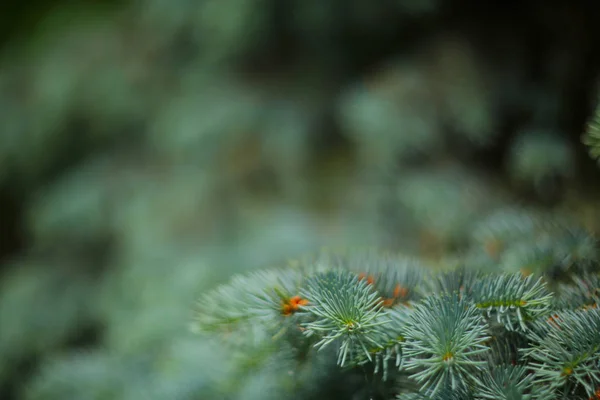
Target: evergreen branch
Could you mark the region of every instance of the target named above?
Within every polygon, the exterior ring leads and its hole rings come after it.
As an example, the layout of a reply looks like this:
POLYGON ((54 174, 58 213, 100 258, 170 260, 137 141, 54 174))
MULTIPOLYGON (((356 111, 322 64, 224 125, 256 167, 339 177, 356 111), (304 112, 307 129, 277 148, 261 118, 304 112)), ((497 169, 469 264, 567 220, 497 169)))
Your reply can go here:
POLYGON ((285 270, 264 270, 234 277, 230 283, 219 287, 203 296, 198 303, 196 311, 196 319, 192 328, 199 332, 212 333, 219 333, 232 344, 258 346, 267 339, 277 339, 281 337, 287 332, 299 330, 300 318, 289 318, 299 310, 302 304, 306 304, 306 300, 299 297, 300 286, 304 279, 304 273, 301 269, 289 268, 285 270))
POLYGON ((600 303, 600 274, 590 274, 584 273, 581 277, 577 276, 572 277, 570 283, 560 283, 557 287, 552 309, 556 311, 584 309, 589 307, 596 308, 600 303))
POLYGON ((314 317, 315 321, 304 323, 305 333, 308 337, 316 335, 321 339, 315 346, 320 349, 325 347, 334 342, 340 341, 338 364, 344 367, 349 354, 358 347, 371 361, 370 348, 384 346, 378 340, 378 327, 389 322, 382 311, 382 304, 376 291, 364 280, 359 280, 357 276, 348 270, 335 270, 315 275, 307 280, 306 289, 302 291, 302 297, 308 299, 308 305, 303 308, 314 317))
POLYGON ((477 391, 476 396, 478 399, 501 400, 530 400, 532 396, 525 393, 532 387, 533 376, 527 374, 527 367, 520 365, 495 365, 488 370, 482 377, 480 387, 477 391))
MULTIPOLYGON (((384 380, 388 379, 390 361, 394 361, 394 366, 398 369, 402 369, 404 360, 402 349, 402 344, 405 340, 403 333, 405 327, 408 323, 412 309, 404 306, 384 310, 385 313, 390 322, 386 324, 385 328, 375 333, 377 337, 376 341, 383 345, 371 348, 372 361, 375 365, 374 372, 376 374, 382 371, 384 380)), ((364 354, 360 353, 356 363, 362 365, 370 361, 364 354)))
POLYGON ((534 370, 535 383, 541 385, 548 385, 555 390, 563 388, 570 392, 579 386, 583 386, 588 396, 592 395, 600 383, 600 309, 589 309, 578 311, 564 311, 557 314, 545 321, 537 323, 535 328, 528 332, 529 339, 535 343, 531 347, 523 350, 524 354, 534 360, 528 364, 534 370))
POLYGON ((247 299, 249 302, 246 307, 254 315, 259 315, 265 313, 272 315, 280 314, 286 316, 298 310, 293 307, 294 301, 304 303, 301 299, 298 298, 302 284, 305 278, 304 274, 298 270, 291 269, 277 271, 270 279, 263 281, 262 285, 255 291, 249 291, 247 299))
POLYGON ((493 212, 485 221, 476 225, 472 234, 472 240, 474 247, 470 252, 479 257, 480 261, 485 260, 480 253, 485 254, 491 260, 499 261, 503 269, 507 272, 513 272, 517 269, 525 273, 537 273, 541 272, 551 277, 556 278, 569 272, 588 270, 597 264, 598 253, 597 246, 597 240, 586 230, 578 226, 573 226, 571 220, 565 217, 549 216, 517 210, 493 212))
POLYGON ((544 273, 547 275, 554 275, 553 270, 560 262, 560 257, 558 259, 552 240, 539 240, 525 241, 515 244, 506 250, 500 260, 501 269, 505 272, 509 273, 520 272, 526 275, 533 273, 544 273))
POLYGON ((418 305, 411 314, 410 321, 405 330, 404 355, 407 359, 405 363, 406 370, 415 371, 411 377, 421 384, 421 390, 433 397, 448 384, 453 390, 465 389, 475 381, 478 372, 485 366, 485 362, 477 359, 481 353, 489 351, 489 347, 485 346, 487 326, 476 308, 455 293, 450 295, 446 294, 430 297, 423 303, 418 305))
POLYGON ((395 256, 387 254, 371 253, 365 253, 347 261, 348 268, 358 274, 360 279, 364 279, 375 288, 380 295, 383 302, 384 307, 392 307, 401 304, 405 304, 410 301, 415 301, 419 300, 423 297, 419 291, 419 287, 424 275, 423 271, 427 268, 420 262, 413 258, 395 256))
POLYGON ((426 392, 407 393, 403 393, 399 394, 396 398, 398 400, 475 400, 475 398, 470 390, 463 388, 453 389, 449 386, 446 386, 434 394, 430 394, 426 392))
POLYGON ((527 330, 527 322, 534 320, 549 313, 552 296, 541 279, 534 280, 532 275, 525 277, 518 273, 509 274, 505 273, 496 276, 490 275, 485 277, 476 283, 473 289, 472 299, 478 309, 483 310, 490 319, 495 317, 498 323, 502 323, 508 331, 519 328, 523 331, 527 330))
MULTIPOLYGON (((543 279, 520 273, 488 273, 461 265, 453 270, 422 272, 417 261, 382 254, 353 258, 329 254, 298 263, 287 269, 262 271, 235 277, 231 282, 203 296, 200 302, 196 328, 239 338, 247 346, 241 350, 252 357, 237 359, 242 371, 275 363, 288 365, 289 371, 303 369, 305 378, 314 377, 312 362, 318 358, 331 359, 331 366, 353 367, 369 365, 368 374, 383 373, 382 385, 393 385, 406 377, 406 382, 394 392, 398 399, 559 400, 593 394, 600 386, 600 315, 597 307, 600 294, 600 276, 595 270, 595 243, 554 221, 536 224, 537 233, 532 254, 532 243, 512 246, 500 257, 504 263, 515 250, 529 248, 532 259, 547 265, 557 265, 567 274, 568 282, 555 282, 551 293, 543 279), (278 349, 288 349, 284 358, 279 358, 278 349), (556 238, 565 240, 553 247, 556 238)), ((285 384, 307 386, 311 383, 298 381, 299 376, 285 384)))
POLYGON ((597 398, 593 396, 592 397, 579 393, 574 393, 572 389, 567 390, 561 389, 557 390, 547 385, 542 386, 534 384, 532 391, 534 400, 597 400, 597 398))
POLYGON ((472 232, 472 242, 475 242, 477 248, 482 249, 490 256, 497 259, 510 246, 533 237, 539 228, 539 219, 531 213, 519 209, 497 210, 482 221, 477 223, 472 232))
POLYGON ((481 271, 468 268, 464 266, 460 266, 453 269, 445 271, 432 271, 425 281, 426 288, 424 291, 435 294, 455 294, 453 293, 467 294, 471 293, 472 289, 476 282, 484 276, 481 271))
POLYGON ((502 326, 502 332, 493 332, 491 338, 487 343, 491 350, 489 353, 485 353, 484 358, 492 370, 496 366, 510 365, 515 366, 525 364, 520 350, 528 346, 528 339, 523 333, 516 331, 508 331, 502 326))
POLYGON ((580 277, 575 275, 572 279, 574 284, 583 294, 586 298, 590 299, 590 302, 600 303, 600 273, 596 272, 597 273, 583 273, 580 277))
POLYGON ((598 254, 598 244, 596 238, 584 229, 580 228, 569 228, 563 230, 560 235, 552 240, 553 246, 556 255, 564 272, 587 272, 591 271, 597 266, 598 254))
POLYGON ((252 306, 253 302, 260 299, 264 287, 276 287, 279 283, 279 276, 278 271, 260 271, 249 274, 234 276, 231 281, 202 296, 196 307, 196 328, 201 331, 210 331, 233 328, 233 325, 256 318, 264 315, 264 308, 252 306))

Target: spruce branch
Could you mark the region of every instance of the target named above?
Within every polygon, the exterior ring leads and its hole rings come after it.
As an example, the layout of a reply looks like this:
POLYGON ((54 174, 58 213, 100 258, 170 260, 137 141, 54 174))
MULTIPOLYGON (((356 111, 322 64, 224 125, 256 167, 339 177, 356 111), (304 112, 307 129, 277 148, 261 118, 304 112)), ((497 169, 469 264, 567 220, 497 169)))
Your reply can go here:
POLYGON ((402 393, 397 395, 396 399, 399 400, 475 400, 473 393, 468 389, 463 388, 453 389, 449 386, 445 386, 436 393, 432 394, 426 392, 406 393, 402 393))
POLYGON ((486 363, 477 357, 482 353, 490 350, 484 343, 489 339, 486 332, 487 326, 477 309, 465 299, 454 293, 430 297, 416 307, 410 317, 410 321, 405 330, 404 356, 406 357, 405 368, 410 371, 416 371, 410 376, 421 385, 421 390, 430 396, 434 396, 448 384, 453 390, 465 389, 474 384, 475 379, 486 363))
POLYGON ((559 261, 564 272, 579 273, 592 271, 597 265, 598 255, 598 243, 595 237, 587 231, 578 227, 566 227, 563 232, 552 240, 555 250, 556 257, 559 261))
POLYGON ((426 292, 436 294, 449 294, 458 293, 462 295, 469 295, 471 292, 475 283, 485 275, 481 271, 465 267, 461 265, 453 269, 444 271, 431 271, 425 280, 426 292))
POLYGON ((522 365, 512 365, 502 364, 500 365, 494 365, 482 376, 480 387, 477 391, 476 396, 478 399, 501 400, 529 400, 533 397, 526 392, 532 387, 533 376, 528 374, 527 368, 522 365))
POLYGON ((360 280, 358 276, 347 270, 335 270, 315 275, 307 280, 306 287, 302 292, 302 297, 308 299, 308 305, 303 307, 316 320, 302 324, 305 329, 304 334, 309 337, 316 335, 321 339, 315 345, 319 350, 335 342, 340 342, 338 364, 343 367, 351 354, 358 348, 371 361, 370 348, 375 347, 383 347, 383 343, 379 342, 379 327, 389 322, 382 311, 382 303, 377 292, 364 280, 360 280))
POLYGON ((589 270, 597 264, 598 252, 597 240, 588 231, 572 223, 572 219, 565 216, 546 215, 518 210, 501 210, 492 214, 486 219, 475 226, 472 233, 472 245, 471 254, 481 260, 486 260, 482 255, 486 255, 489 259, 500 263, 504 271, 511 272, 518 270, 525 273, 543 273, 554 279, 575 272, 589 270))
POLYGON ((384 307, 392 307, 408 303, 408 302, 420 300, 423 297, 419 291, 419 286, 422 281, 425 268, 422 263, 413 258, 396 256, 387 254, 379 254, 367 253, 350 260, 347 264, 350 270, 355 272, 359 275, 359 279, 364 279, 368 283, 373 285, 375 290, 380 294, 384 307))
POLYGON ((552 293, 548 291, 545 284, 541 278, 535 280, 532 275, 524 277, 519 273, 505 273, 498 275, 488 275, 475 283, 471 297, 477 308, 481 309, 490 319, 495 318, 497 322, 503 324, 505 328, 511 331, 518 329, 525 332, 528 328, 527 323, 549 313, 552 299, 552 293))
POLYGON ((493 369, 496 366, 510 365, 514 366, 519 365, 524 365, 525 362, 521 353, 521 349, 528 347, 529 345, 527 336, 523 333, 518 331, 507 331, 502 327, 502 332, 492 332, 492 336, 486 344, 490 347, 490 353, 485 353, 483 359, 487 362, 489 367, 493 369))
POLYGON ((196 305, 196 329, 203 331, 216 331, 224 329, 230 329, 238 323, 265 316, 264 295, 264 287, 276 287, 281 285, 279 271, 272 271, 268 270, 255 272, 250 274, 234 276, 231 281, 218 287, 214 290, 203 295, 196 305))
POLYGON ((260 346, 266 340, 278 339, 292 330, 295 334, 299 329, 299 323, 302 319, 295 315, 307 301, 298 295, 306 274, 300 269, 294 268, 282 269, 264 270, 234 277, 230 283, 221 286, 203 296, 198 303, 196 309, 196 316, 193 329, 199 332, 220 334, 232 344, 243 346, 249 345, 253 347, 260 346))
MULTIPOLYGON (((395 385, 398 399, 556 400, 593 394, 600 386, 600 317, 597 307, 600 294, 600 276, 595 269, 595 243, 555 220, 536 224, 537 234, 528 245, 534 260, 563 267, 567 279, 555 282, 551 292, 543 278, 516 272, 491 273, 468 267, 463 263, 451 270, 431 270, 425 273, 416 260, 382 254, 356 258, 329 253, 306 262, 298 262, 286 269, 267 270, 241 276, 202 297, 197 317, 197 329, 240 338, 242 353, 259 356, 238 360, 244 370, 280 363, 290 371, 304 371, 305 379, 315 375, 314 359, 330 360, 331 364, 349 368, 361 367, 364 374, 384 374, 380 384, 395 385), (561 245, 551 246, 556 238, 564 239, 561 245)), ((503 253, 500 262, 522 245, 517 243, 503 253)), ((299 376, 289 380, 291 386, 306 385, 299 376)))
POLYGON ((524 210, 518 209, 502 209, 494 212, 481 221, 477 222, 474 227, 472 233, 472 241, 478 249, 483 249, 490 256, 497 259, 509 247, 520 241, 525 240, 533 236, 539 228, 539 224, 538 217, 524 210))
POLYGON ((582 309, 590 308, 596 308, 600 303, 600 274, 585 273, 580 276, 572 276, 570 282, 557 285, 555 298, 553 300, 553 305, 552 309, 555 311, 582 309))
POLYGON ((536 240, 524 241, 517 243, 506 249, 500 260, 500 264, 502 271, 509 273, 520 272, 525 275, 543 273, 554 275, 552 270, 559 265, 561 259, 557 256, 552 240, 542 240, 538 239, 536 240))
MULTIPOLYGON (((383 345, 371 348, 372 361, 375 366, 374 371, 375 375, 381 371, 383 372, 383 381, 387 380, 389 373, 390 362, 393 361, 396 369, 402 369, 405 358, 403 355, 402 345, 405 340, 403 333, 405 327, 409 322, 412 309, 407 306, 400 306, 384 310, 384 312, 390 322, 385 325, 385 329, 382 329, 376 332, 377 341, 383 345)), ((359 357, 356 362, 357 365, 362 365, 371 361, 363 354, 359 352, 359 357)))
POLYGON ((528 332, 528 336, 533 343, 531 347, 523 350, 524 355, 532 360, 528 365, 533 369, 535 383, 539 385, 547 385, 554 390, 563 389, 569 392, 576 390, 580 385, 584 388, 588 396, 592 396, 596 389, 600 384, 600 309, 588 309, 575 311, 562 311, 545 321, 540 321, 536 324, 535 328, 528 332))

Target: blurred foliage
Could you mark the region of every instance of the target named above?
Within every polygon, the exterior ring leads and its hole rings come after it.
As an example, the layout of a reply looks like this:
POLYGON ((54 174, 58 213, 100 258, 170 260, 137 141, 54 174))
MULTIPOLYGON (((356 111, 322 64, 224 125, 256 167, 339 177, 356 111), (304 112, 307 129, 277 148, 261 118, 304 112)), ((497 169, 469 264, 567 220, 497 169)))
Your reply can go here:
POLYGON ((589 148, 590 155, 595 159, 600 159, 600 106, 597 106, 595 110, 588 123, 587 129, 584 134, 583 141, 589 148))
MULTIPOLYGON (((472 227, 492 215, 527 232, 529 226, 515 208, 564 213, 593 231, 599 229, 596 187, 598 169, 580 138, 591 113, 594 83, 600 69, 598 5, 545 6, 533 2, 507 8, 470 0, 390 1, 160 0, 133 0, 129 2, 4 2, 0 7, 0 225, 0 399, 170 399, 223 398, 223 387, 234 381, 239 400, 277 396, 277 384, 293 384, 293 379, 272 382, 272 373, 284 373, 275 365, 247 373, 243 354, 217 355, 208 344, 187 335, 194 300, 233 273, 279 264, 323 247, 379 247, 421 256, 438 265, 450 265, 472 240, 472 227)), ((361 376, 341 388, 335 384, 336 374, 324 378, 310 369, 302 372, 335 395, 360 396, 361 376)), ((535 252, 511 249, 499 259, 510 265, 535 252)), ((489 262, 489 253, 473 253, 472 262, 489 262)))

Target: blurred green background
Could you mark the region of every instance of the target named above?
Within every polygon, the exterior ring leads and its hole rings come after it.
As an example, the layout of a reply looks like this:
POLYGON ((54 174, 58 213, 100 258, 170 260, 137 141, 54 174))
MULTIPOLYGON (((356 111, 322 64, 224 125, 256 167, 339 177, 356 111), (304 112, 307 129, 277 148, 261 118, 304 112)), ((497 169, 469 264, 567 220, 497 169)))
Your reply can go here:
MULTIPOLYGON (((600 3, 591 1, 547 2, 440 0, 218 0, 40 1, 0 4, 0 369, 0 399, 213 399, 212 386, 229 367, 225 356, 188 333, 194 300, 235 273, 279 264, 320 249, 376 247, 438 260, 461 251, 472 223, 493 212, 521 207, 567 213, 593 231, 598 230, 598 168, 579 139, 596 104, 600 54, 600 3)), ((263 381, 249 379, 236 399, 269 398, 263 381)))

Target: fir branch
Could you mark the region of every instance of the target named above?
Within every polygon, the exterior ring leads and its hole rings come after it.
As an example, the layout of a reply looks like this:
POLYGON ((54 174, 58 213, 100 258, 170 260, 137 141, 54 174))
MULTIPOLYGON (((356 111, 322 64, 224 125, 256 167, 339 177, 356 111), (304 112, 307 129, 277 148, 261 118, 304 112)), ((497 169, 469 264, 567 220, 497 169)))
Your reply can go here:
POLYGON ((485 353, 483 359, 487 362, 489 367, 494 368, 495 366, 510 365, 514 366, 519 365, 523 365, 524 361, 520 350, 529 346, 527 335, 517 331, 507 331, 502 327, 502 332, 491 332, 492 336, 486 344, 489 346, 491 351, 489 353, 485 353))
POLYGON ((469 390, 464 388, 454 389, 448 386, 446 386, 436 393, 434 394, 430 394, 425 392, 405 393, 398 394, 396 398, 398 400, 475 400, 473 393, 469 390))
POLYGON ((505 251, 500 260, 501 269, 505 272, 509 273, 520 272, 526 275, 533 273, 544 273, 553 275, 552 269, 560 263, 560 259, 557 255, 555 249, 551 240, 541 240, 524 241, 513 245, 505 251))
POLYGON ((315 317, 315 321, 304 323, 305 333, 308 337, 315 335, 321 339, 314 345, 318 348, 323 348, 335 342, 340 342, 338 365, 345 366, 349 355, 358 347, 371 361, 370 348, 384 346, 378 340, 378 328, 389 321, 382 312, 382 304, 376 291, 365 281, 359 280, 357 276, 348 270, 335 270, 315 275, 307 280, 306 287, 302 292, 302 297, 308 299, 308 305, 302 308, 315 317))
POLYGON ((538 218, 531 213, 518 209, 497 210, 481 221, 476 223, 472 233, 472 242, 474 242, 477 248, 482 249, 489 255, 494 258, 498 258, 508 247, 523 240, 527 240, 534 236, 539 227, 539 223, 538 218))
POLYGON ((261 306, 264 301, 262 293, 265 287, 276 287, 280 284, 278 271, 260 271, 249 274, 234 276, 230 282, 220 286, 201 297, 196 306, 196 314, 195 329, 207 332, 233 329, 237 324, 257 318, 265 315, 265 308, 261 306))
POLYGON ((423 297, 419 291, 419 286, 423 278, 426 267, 416 259, 407 257, 403 257, 387 254, 370 252, 365 254, 361 254, 347 261, 348 268, 358 274, 360 279, 364 279, 369 283, 373 285, 380 295, 385 307, 392 307, 412 301, 420 300, 423 297))
POLYGON ((415 371, 411 377, 421 384, 421 390, 431 396, 435 395, 448 384, 453 390, 464 389, 473 384, 478 372, 482 370, 486 363, 478 359, 479 354, 490 350, 483 343, 490 338, 486 336, 487 326, 476 308, 456 293, 449 295, 432 296, 416 307, 405 330, 404 355, 407 359, 405 363, 406 370, 415 371))
POLYGON ((552 299, 552 294, 547 289, 541 278, 534 280, 533 275, 525 277, 518 273, 509 274, 505 273, 498 275, 489 275, 477 282, 473 288, 472 299, 476 307, 484 311, 488 318, 496 318, 497 322, 502 324, 509 330, 519 329, 523 331, 527 331, 527 323, 549 313, 552 299))
MULTIPOLYGON (((240 349, 248 354, 262 353, 261 366, 279 359, 277 348, 295 349, 289 361, 310 371, 311 360, 318 354, 328 358, 337 353, 330 363, 349 368, 370 365, 369 374, 383 373, 383 382, 393 383, 405 376, 410 383, 398 391, 398 399, 493 399, 552 400, 580 396, 583 392, 590 393, 600 386, 600 334, 595 334, 600 328, 597 306, 600 293, 600 276, 589 265, 596 265, 591 252, 569 252, 564 249, 582 248, 574 245, 577 232, 547 221, 534 240, 537 260, 560 265, 557 260, 589 259, 588 268, 566 268, 570 282, 556 282, 557 294, 550 293, 543 279, 516 273, 486 273, 463 265, 452 270, 423 272, 417 261, 383 254, 354 258, 330 254, 294 264, 288 269, 262 271, 234 278, 231 282, 203 296, 199 307, 196 327, 208 332, 227 333, 240 339, 247 347, 240 349), (561 246, 550 246, 556 238, 567 238, 561 246), (572 257, 568 254, 588 254, 584 257, 572 257), (586 312, 595 317, 581 317, 586 312)), ((521 246, 516 245, 503 254, 503 259, 521 246)))
POLYGON ((484 254, 491 260, 499 261, 504 271, 514 273, 517 269, 525 273, 536 273, 541 272, 551 277, 555 278, 568 272, 588 270, 597 264, 598 255, 597 240, 586 230, 578 226, 574 226, 570 218, 565 216, 543 215, 517 210, 495 212, 474 228, 472 236, 474 247, 470 251, 482 261, 486 259, 481 255, 484 254))
MULTIPOLYGON (((390 322, 385 325, 385 329, 382 329, 376 332, 377 337, 377 341, 383 345, 371 348, 372 361, 375 365, 374 372, 376 374, 382 371, 384 381, 388 379, 390 361, 394 361, 394 366, 398 369, 402 369, 404 360, 402 349, 402 344, 405 340, 403 333, 405 327, 409 322, 412 309, 405 306, 402 306, 384 310, 385 313, 390 322)), ((371 361, 361 352, 355 364, 362 365, 371 361)))
POLYGON ((559 261, 564 272, 568 271, 572 273, 590 272, 597 266, 598 256, 598 244, 596 238, 584 229, 577 227, 568 227, 563 230, 559 236, 553 238, 552 243, 555 250, 556 257, 559 261))
POLYGON ((470 294, 475 283, 484 276, 481 271, 465 267, 466 266, 459 266, 453 269, 444 271, 431 271, 429 275, 425 280, 424 278, 426 288, 423 290, 427 293, 440 294, 451 294, 455 293, 466 294, 470 294))
POLYGON ((552 310, 557 311, 583 309, 590 307, 595 308, 600 304, 600 275, 584 273, 581 277, 572 275, 570 283, 560 283, 556 289, 556 295, 553 300, 553 305, 552 310))
POLYGON ((561 389, 557 390, 547 385, 540 386, 534 384, 532 391, 533 397, 534 400, 597 400, 596 397, 591 397, 581 393, 574 393, 572 389, 567 390, 561 389))
POLYGON ((504 364, 502 365, 494 365, 482 376, 480 387, 477 391, 476 396, 478 399, 501 400, 529 400, 533 397, 526 392, 532 387, 533 376, 528 374, 527 368, 522 365, 510 365, 504 364))
POLYGON ((305 278, 304 272, 298 268, 289 268, 284 270, 277 269, 258 271, 245 275, 235 276, 230 283, 221 286, 203 296, 198 303, 196 309, 196 316, 192 329, 197 332, 212 333, 218 333, 231 344, 241 346, 260 346, 263 341, 282 337, 287 332, 299 330, 299 318, 288 318, 298 311, 301 305, 306 303, 305 299, 299 298, 300 286, 305 278))
POLYGON ((535 328, 528 332, 528 336, 534 344, 529 348, 523 350, 524 355, 531 358, 530 366, 534 371, 535 383, 539 385, 548 385, 554 390, 564 388, 568 393, 582 385, 588 396, 592 395, 600 383, 600 309, 589 309, 580 311, 565 311, 558 313, 548 320, 536 324, 535 328))

